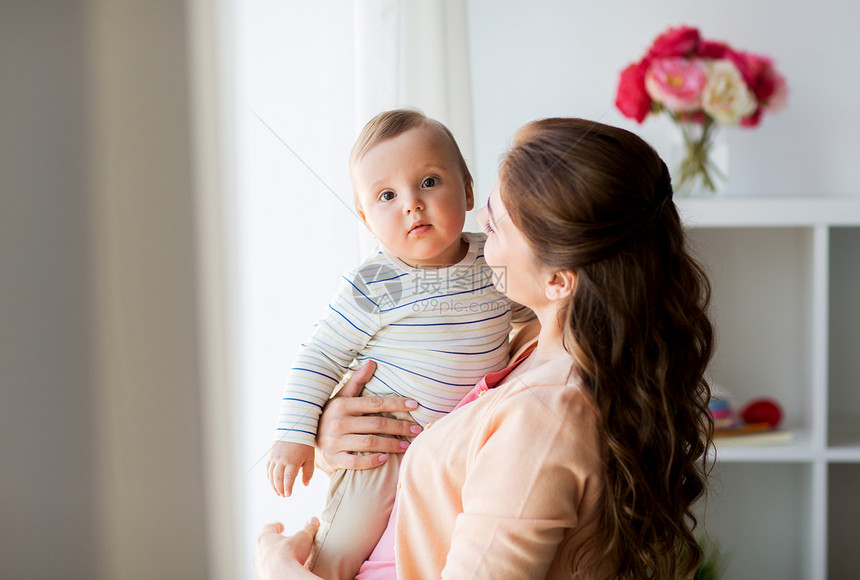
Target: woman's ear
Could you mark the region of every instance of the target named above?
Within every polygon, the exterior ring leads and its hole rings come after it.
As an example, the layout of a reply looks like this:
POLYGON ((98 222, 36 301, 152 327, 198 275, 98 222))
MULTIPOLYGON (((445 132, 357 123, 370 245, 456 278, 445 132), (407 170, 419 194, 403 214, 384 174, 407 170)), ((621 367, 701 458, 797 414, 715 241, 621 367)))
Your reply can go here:
POLYGON ((556 301, 568 298, 574 291, 576 283, 576 276, 572 271, 566 270, 554 272, 547 281, 545 291, 547 299, 551 301, 556 301))

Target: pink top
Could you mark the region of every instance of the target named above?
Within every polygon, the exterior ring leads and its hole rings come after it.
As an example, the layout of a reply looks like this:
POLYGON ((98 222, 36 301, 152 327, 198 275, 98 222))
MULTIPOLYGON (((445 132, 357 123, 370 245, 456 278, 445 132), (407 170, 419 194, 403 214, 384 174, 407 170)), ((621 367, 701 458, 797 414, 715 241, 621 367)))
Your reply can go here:
POLYGON ((587 578, 608 576, 614 564, 603 557, 595 535, 598 531, 604 493, 603 463, 606 451, 598 412, 590 396, 582 390, 573 357, 559 357, 508 378, 502 388, 488 388, 495 378, 497 386, 505 375, 487 378, 487 389, 476 387, 469 403, 448 414, 418 436, 403 459, 396 511, 385 535, 360 579, 459 580, 493 580, 501 578, 570 579, 574 560, 577 572, 587 578))
POLYGON ((472 402, 448 414, 416 437, 402 462, 394 544, 397 577, 412 580, 493 580, 509 578, 568 580, 577 572, 583 578, 607 577, 614 563, 603 557, 599 537, 604 491, 605 440, 601 434, 600 416, 589 394, 582 389, 575 361, 563 355, 523 371, 521 366, 496 388, 488 390, 472 402))
MULTIPOLYGON (((395 555, 395 524, 398 502, 397 496, 395 500, 387 527, 376 547, 361 567, 355 580, 396 580, 395 555)), ((482 396, 488 390, 494 388, 523 361, 530 355, 536 345, 535 342, 512 364, 500 371, 488 374, 471 389, 464 397, 454 410, 458 409, 482 396)))

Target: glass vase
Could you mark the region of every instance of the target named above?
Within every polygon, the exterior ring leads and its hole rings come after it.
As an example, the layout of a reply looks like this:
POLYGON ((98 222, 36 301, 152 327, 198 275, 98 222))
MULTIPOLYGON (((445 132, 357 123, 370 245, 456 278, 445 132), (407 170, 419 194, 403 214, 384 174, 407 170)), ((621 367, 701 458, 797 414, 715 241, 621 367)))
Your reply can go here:
POLYGON ((724 134, 719 130, 719 126, 707 117, 703 122, 677 121, 681 136, 680 150, 676 165, 672 174, 673 188, 676 194, 683 197, 700 196, 710 196, 724 192, 728 177, 728 149, 724 134))

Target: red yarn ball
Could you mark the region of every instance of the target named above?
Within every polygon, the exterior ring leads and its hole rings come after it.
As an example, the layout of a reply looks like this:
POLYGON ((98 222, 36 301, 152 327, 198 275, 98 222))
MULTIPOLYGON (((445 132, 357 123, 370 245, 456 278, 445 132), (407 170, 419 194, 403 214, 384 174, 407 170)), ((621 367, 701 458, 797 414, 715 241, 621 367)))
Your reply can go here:
POLYGON ((766 423, 775 428, 780 422, 782 418, 782 410, 778 403, 772 399, 766 398, 759 398, 751 401, 745 406, 741 412, 741 417, 745 423, 766 423))

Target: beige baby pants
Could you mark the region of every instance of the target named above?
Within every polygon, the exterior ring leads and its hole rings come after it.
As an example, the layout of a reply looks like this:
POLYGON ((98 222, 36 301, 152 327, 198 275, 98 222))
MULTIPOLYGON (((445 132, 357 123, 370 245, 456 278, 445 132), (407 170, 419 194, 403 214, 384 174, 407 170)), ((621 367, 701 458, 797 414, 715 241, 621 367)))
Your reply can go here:
MULTIPOLYGON (((315 539, 314 546, 306 567, 326 580, 353 580, 360 567, 375 547, 386 528, 396 493, 400 465, 404 454, 390 453, 387 461, 378 467, 362 470, 338 470, 332 474, 326 500, 326 506, 320 517, 321 525, 315 539)), ((412 421, 409 413, 382 413, 388 417, 412 421)), ((400 438, 408 441, 412 438, 400 438)))

